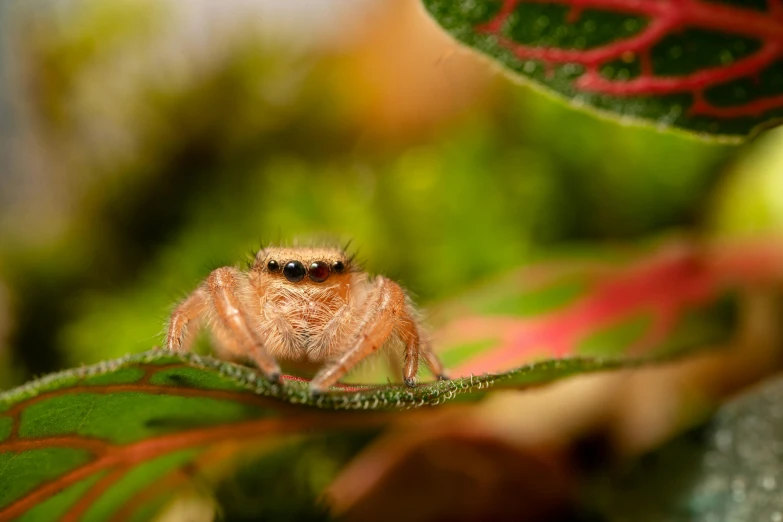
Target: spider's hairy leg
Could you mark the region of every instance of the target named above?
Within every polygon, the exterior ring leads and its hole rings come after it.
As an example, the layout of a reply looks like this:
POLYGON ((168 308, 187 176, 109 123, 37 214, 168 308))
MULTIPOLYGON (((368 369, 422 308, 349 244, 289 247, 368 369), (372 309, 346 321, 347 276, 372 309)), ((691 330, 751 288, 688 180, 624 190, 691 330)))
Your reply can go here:
POLYGON ((403 377, 406 384, 411 387, 415 387, 417 378, 419 362, 420 344, 420 337, 416 324, 406 311, 407 318, 402 322, 400 329, 401 335, 405 342, 406 347, 403 371, 403 377))
POLYGON ((221 359, 241 364, 247 364, 248 355, 242 347, 237 344, 232 334, 218 322, 212 321, 209 326, 210 331, 213 344, 213 350, 217 356, 221 359))
POLYGON ((332 386, 362 359, 382 347, 391 334, 398 326, 399 319, 402 314, 406 314, 406 297, 404 291, 395 283, 379 275, 359 315, 361 318, 356 328, 356 332, 352 337, 354 345, 317 373, 310 384, 310 393, 320 393, 332 386))
POLYGON ((172 314, 168 326, 165 347, 170 350, 175 351, 189 351, 193 338, 193 333, 198 327, 205 312, 208 302, 208 295, 202 287, 198 287, 186 300, 179 304, 172 314))
POLYGON ((432 350, 429 340, 426 341, 421 343, 421 347, 420 352, 425 362, 434 376, 439 380, 450 380, 444 369, 442 362, 432 350))
POLYGON ((422 357, 427 366, 438 380, 447 380, 442 363, 432 350, 430 341, 427 335, 422 333, 419 328, 419 323, 414 319, 415 313, 410 304, 406 309, 406 313, 400 320, 398 330, 406 344, 405 361, 403 372, 403 377, 406 384, 411 387, 416 385, 419 361, 422 357))
POLYGON ((243 291, 248 283, 243 274, 231 267, 225 267, 214 270, 205 281, 205 287, 210 299, 217 325, 221 330, 223 335, 229 337, 235 345, 244 348, 249 356, 258 366, 269 380, 276 382, 280 376, 280 369, 274 358, 267 352, 262 338, 251 326, 248 311, 240 298, 244 293, 243 291))

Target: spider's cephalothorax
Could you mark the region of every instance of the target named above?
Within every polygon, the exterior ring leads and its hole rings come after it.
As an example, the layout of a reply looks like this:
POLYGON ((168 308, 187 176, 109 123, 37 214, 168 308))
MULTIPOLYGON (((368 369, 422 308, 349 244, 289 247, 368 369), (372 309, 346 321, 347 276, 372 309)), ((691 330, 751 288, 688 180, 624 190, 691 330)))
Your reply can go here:
POLYGON ((443 368, 424 337, 413 304, 398 284, 382 276, 370 278, 341 250, 328 248, 266 248, 258 252, 249 270, 245 273, 229 266, 217 269, 173 312, 169 323, 166 348, 177 351, 189 350, 193 330, 206 323, 213 332, 219 353, 227 358, 252 360, 273 382, 279 378, 280 372, 276 358, 324 365, 309 384, 312 392, 319 392, 333 385, 362 359, 399 339, 404 347, 403 379, 409 386, 415 386, 420 356, 438 378, 444 378, 443 368))

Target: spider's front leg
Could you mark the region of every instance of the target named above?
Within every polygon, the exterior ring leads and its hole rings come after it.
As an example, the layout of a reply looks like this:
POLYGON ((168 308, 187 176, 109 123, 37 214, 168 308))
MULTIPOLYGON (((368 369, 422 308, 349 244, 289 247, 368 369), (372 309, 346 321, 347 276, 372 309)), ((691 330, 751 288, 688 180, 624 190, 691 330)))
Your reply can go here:
MULTIPOLYGON (((404 380, 410 387, 415 385, 421 347, 417 323, 410 311, 406 295, 400 286, 385 277, 379 276, 376 280, 373 288, 364 304, 356 330, 356 334, 352 338, 353 346, 317 373, 310 384, 310 392, 320 393, 332 386, 362 359, 381 348, 395 330, 406 343, 405 362, 403 373, 404 380)), ((442 368, 439 362, 433 370, 442 374, 442 368)), ((427 361, 434 357, 430 351, 424 354, 427 361)))
POLYGON ((216 321, 215 327, 221 329, 221 336, 231 340, 233 344, 250 357, 263 372, 268 379, 274 383, 278 381, 280 376, 280 369, 274 358, 267 352, 260 334, 252 327, 246 307, 239 296, 249 294, 248 283, 242 273, 232 267, 225 267, 214 270, 205 281, 207 291, 210 295, 216 321))
POLYGON ((241 297, 250 293, 247 281, 239 271, 230 267, 225 267, 214 270, 208 277, 203 285, 174 312, 170 323, 166 346, 174 350, 188 349, 183 342, 183 338, 189 329, 193 318, 199 318, 208 313, 213 317, 213 325, 218 337, 232 349, 248 356, 254 361, 270 381, 277 382, 280 376, 280 369, 274 358, 267 352, 262 337, 251 325, 247 308, 241 297))

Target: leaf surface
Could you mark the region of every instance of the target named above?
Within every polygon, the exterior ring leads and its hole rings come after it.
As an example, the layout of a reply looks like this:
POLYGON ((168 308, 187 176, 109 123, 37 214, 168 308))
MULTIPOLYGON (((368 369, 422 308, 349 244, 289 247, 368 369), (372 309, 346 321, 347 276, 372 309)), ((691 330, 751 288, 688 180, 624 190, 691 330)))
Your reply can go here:
POLYGON ((673 127, 724 138, 744 136, 783 117, 783 6, 779 1, 693 0, 648 0, 628 1, 606 0, 421 0, 436 22, 458 40, 496 61, 514 76, 550 90, 572 101, 623 118, 640 119, 664 128, 673 127))

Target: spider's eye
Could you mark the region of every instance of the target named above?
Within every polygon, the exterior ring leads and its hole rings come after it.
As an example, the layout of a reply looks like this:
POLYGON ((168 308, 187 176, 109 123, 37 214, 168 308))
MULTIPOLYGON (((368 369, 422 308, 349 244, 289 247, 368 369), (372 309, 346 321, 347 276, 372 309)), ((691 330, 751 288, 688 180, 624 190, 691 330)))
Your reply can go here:
POLYGON ((345 266, 343 262, 341 261, 335 261, 332 265, 332 270, 337 273, 341 273, 345 270, 345 266))
POLYGON ((270 260, 267 264, 267 269, 271 272, 276 272, 278 271, 280 267, 278 262, 274 260, 270 260))
POLYGON ((287 263, 283 269, 283 273, 287 280, 291 282, 296 282, 300 281, 305 277, 306 271, 304 265, 299 261, 291 261, 287 263))
POLYGON ((312 281, 319 283, 325 281, 329 277, 330 271, 329 266, 323 261, 318 261, 311 264, 309 268, 309 276, 312 281))

